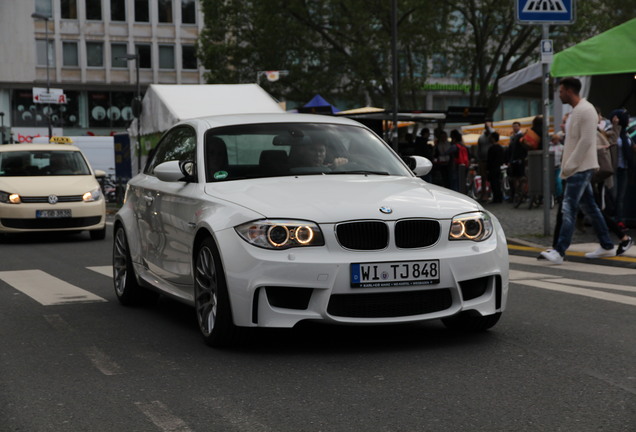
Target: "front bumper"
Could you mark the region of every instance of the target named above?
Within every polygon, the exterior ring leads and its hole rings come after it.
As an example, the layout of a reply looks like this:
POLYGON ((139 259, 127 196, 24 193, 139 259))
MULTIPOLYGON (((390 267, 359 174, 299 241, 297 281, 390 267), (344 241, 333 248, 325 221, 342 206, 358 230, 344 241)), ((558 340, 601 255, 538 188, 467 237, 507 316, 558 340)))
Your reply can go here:
POLYGON ((103 199, 91 202, 58 203, 54 205, 46 204, 8 204, 0 203, 0 232, 5 233, 56 231, 97 230, 105 228, 105 203, 103 199), (71 210, 71 217, 55 217, 45 218, 36 216, 37 210, 54 210, 57 209, 71 210))
MULTIPOLYGON (((340 247, 330 226, 321 225, 327 245, 320 247, 290 249, 282 252, 257 248, 240 239, 233 229, 216 233, 222 257, 235 324, 240 326, 291 327, 302 320, 317 320, 337 323, 364 324, 404 323, 449 317, 463 311, 475 311, 482 315, 490 315, 504 310, 507 301, 508 285, 508 256, 505 238, 499 224, 495 221, 496 229, 492 237, 484 242, 452 241, 442 238, 432 247, 417 249, 404 249, 390 248, 380 251, 349 251, 340 247), (357 263, 423 260, 438 259, 440 263, 440 283, 432 285, 417 285, 404 287, 352 288, 350 280, 350 263, 357 263)), ((448 226, 443 225, 442 232, 448 232, 448 226)))

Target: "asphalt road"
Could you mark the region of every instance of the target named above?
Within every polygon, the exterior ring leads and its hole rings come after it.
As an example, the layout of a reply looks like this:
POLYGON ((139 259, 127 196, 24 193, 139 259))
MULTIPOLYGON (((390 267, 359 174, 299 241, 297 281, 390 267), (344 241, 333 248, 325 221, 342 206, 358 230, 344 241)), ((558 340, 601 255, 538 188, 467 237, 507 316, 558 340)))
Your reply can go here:
POLYGON ((536 261, 532 253, 511 249, 511 282, 508 308, 498 326, 483 334, 452 333, 436 322, 407 326, 373 327, 343 327, 307 325, 291 330, 252 330, 241 346, 225 350, 210 349, 201 342, 192 310, 168 300, 137 309, 120 306, 115 298, 110 277, 112 231, 104 241, 90 241, 86 233, 75 236, 34 236, 0 241, 0 431, 279 431, 636 431, 636 270, 623 266, 605 266, 573 261, 556 268, 536 261))

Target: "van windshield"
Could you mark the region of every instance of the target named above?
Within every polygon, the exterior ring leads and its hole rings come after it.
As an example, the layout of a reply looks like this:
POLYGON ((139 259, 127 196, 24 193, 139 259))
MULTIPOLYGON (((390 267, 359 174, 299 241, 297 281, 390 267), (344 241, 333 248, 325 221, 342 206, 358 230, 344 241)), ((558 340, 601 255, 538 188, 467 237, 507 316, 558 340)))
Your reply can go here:
POLYGON ((91 174, 90 170, 80 151, 72 151, 56 150, 54 151, 20 151, 0 152, 0 177, 52 176, 87 175, 91 174))

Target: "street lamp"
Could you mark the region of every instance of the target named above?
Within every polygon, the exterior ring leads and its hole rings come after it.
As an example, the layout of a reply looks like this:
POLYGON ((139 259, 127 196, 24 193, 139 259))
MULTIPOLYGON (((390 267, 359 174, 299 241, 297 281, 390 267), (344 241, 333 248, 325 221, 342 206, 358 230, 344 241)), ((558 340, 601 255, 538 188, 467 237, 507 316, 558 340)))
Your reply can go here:
MULTIPOLYGON (((46 54, 46 60, 47 82, 47 98, 50 98, 50 89, 49 60, 49 48, 48 23, 51 18, 52 17, 35 12, 31 14, 31 17, 35 19, 42 20, 45 22, 45 30, 46 46, 45 50, 46 54)), ((48 107, 47 121, 48 125, 48 134, 49 138, 53 136, 52 134, 51 113, 51 109, 50 102, 49 100, 48 107)))
POLYGON ((119 60, 135 61, 136 69, 136 96, 133 101, 131 105, 134 117, 137 119, 137 158, 138 172, 142 171, 141 170, 141 152, 140 129, 140 118, 142 106, 141 103, 140 78, 139 75, 140 71, 139 58, 138 52, 134 54, 128 54, 121 56, 115 58, 119 60))

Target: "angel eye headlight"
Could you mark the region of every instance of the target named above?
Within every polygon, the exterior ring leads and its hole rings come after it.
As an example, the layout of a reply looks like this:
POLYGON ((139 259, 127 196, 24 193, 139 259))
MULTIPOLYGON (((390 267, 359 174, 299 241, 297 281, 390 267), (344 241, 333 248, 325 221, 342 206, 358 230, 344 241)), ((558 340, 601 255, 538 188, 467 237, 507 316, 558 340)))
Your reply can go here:
POLYGON ((493 226, 491 218, 486 213, 480 212, 460 215, 453 218, 449 234, 449 240, 463 240, 482 241, 487 239, 493 234, 493 226))
POLYGON ((317 224, 305 221, 283 220, 258 220, 235 227, 236 232, 247 242, 256 246, 269 249, 282 250, 296 247, 315 246, 320 246, 324 245, 324 239, 320 229, 317 224))

